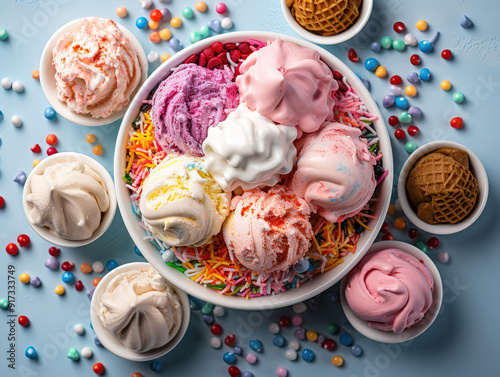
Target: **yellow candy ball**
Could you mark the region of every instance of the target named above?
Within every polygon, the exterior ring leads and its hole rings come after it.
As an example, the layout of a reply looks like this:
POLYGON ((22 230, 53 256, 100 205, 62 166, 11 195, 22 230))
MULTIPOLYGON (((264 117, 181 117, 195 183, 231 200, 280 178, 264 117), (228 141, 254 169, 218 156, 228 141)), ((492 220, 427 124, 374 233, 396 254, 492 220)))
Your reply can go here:
POLYGON ((383 66, 378 66, 375 72, 375 75, 380 78, 382 78, 386 77, 387 73, 387 69, 383 66))
POLYGON ((20 273, 19 279, 22 283, 27 284, 30 282, 30 275, 26 273, 22 273, 21 275, 20 273))
POLYGON ((344 361, 342 357, 338 355, 337 355, 332 358, 332 364, 335 366, 339 367, 343 365, 344 361))
POLYGON ((410 85, 405 88, 405 94, 411 97, 412 97, 416 96, 417 92, 417 90, 414 85, 410 85))
POLYGON ((162 54, 160 58, 162 63, 166 61, 171 57, 170 54, 166 53, 162 54))
POLYGON ((92 150, 94 154, 98 156, 102 155, 103 151, 103 147, 100 145, 95 145, 92 150))
POLYGON ((159 22, 151 20, 150 20, 148 24, 149 28, 155 30, 159 27, 159 22))
POLYGON ((127 8, 123 7, 124 6, 120 6, 116 8, 116 12, 117 16, 121 18, 126 17, 128 13, 127 8))
POLYGON ((88 134, 87 136, 86 134, 85 141, 90 144, 91 144, 95 142, 96 140, 96 138, 94 134, 88 134))
POLYGON ((306 336, 309 341, 316 341, 318 339, 318 335, 316 331, 310 330, 306 332, 306 336))
POLYGON ((65 289, 62 285, 58 285, 58 287, 57 285, 54 292, 58 295, 63 295, 65 293, 65 289))
POLYGON ((203 1, 198 1, 195 5, 195 9, 200 12, 204 12, 207 8, 207 4, 203 1))
POLYGON ((179 28, 182 24, 182 22, 180 18, 178 17, 173 17, 170 22, 171 26, 175 28, 179 28))
POLYGON ((392 204, 390 204, 387 212, 390 215, 394 215, 396 213, 396 209, 394 205, 392 204))
POLYGON ((170 30, 166 28, 162 29, 161 29, 159 33, 161 39, 164 40, 169 40, 171 38, 172 34, 170 30))
POLYGON ((405 229, 406 225, 406 221, 402 218, 399 218, 395 219, 393 224, 396 229, 405 229))
POLYGON ((451 88, 451 83, 447 80, 443 80, 445 81, 442 81, 440 85, 441 89, 445 91, 449 91, 451 88))
POLYGON ((420 31, 424 31, 426 30, 428 26, 426 21, 424 20, 419 20, 416 24, 416 28, 420 31))
POLYGON ((39 159, 35 159, 32 164, 33 167, 35 167, 42 161, 39 159))

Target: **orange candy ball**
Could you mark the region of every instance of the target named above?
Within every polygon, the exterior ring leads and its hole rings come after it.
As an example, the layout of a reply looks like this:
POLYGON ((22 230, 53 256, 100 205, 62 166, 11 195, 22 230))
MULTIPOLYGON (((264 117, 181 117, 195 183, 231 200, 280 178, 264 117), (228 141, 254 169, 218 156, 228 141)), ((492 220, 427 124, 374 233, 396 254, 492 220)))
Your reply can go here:
POLYGON ((148 24, 149 28, 154 30, 158 29, 159 25, 159 22, 151 20, 150 20, 148 24))
POLYGON ((53 145, 57 144, 58 138, 57 140, 57 136, 53 134, 49 134, 46 138, 46 140, 47 144, 52 145, 53 145))
POLYGON ((39 78, 39 70, 37 69, 33 69, 35 70, 32 70, 31 74, 33 79, 34 79, 38 80, 39 78))
POLYGON ((342 357, 338 355, 337 355, 332 358, 332 364, 335 366, 339 367, 343 365, 344 361, 342 357))
POLYGON ((80 266, 80 270, 83 274, 87 274, 92 272, 93 271, 91 265, 88 263, 82 263, 80 266))
POLYGON ((204 12, 207 8, 207 4, 203 1, 198 1, 195 5, 195 9, 200 12, 204 12))
POLYGON ((395 219, 393 224, 396 229, 405 229, 406 227, 406 221, 402 218, 399 218, 395 219))
POLYGON ((390 204, 388 210, 387 214, 388 213, 390 215, 394 215, 396 213, 396 209, 394 205, 392 204, 390 204))
POLYGON ((310 330, 306 332, 306 338, 310 341, 316 341, 318 339, 318 335, 316 331, 310 330))
POLYGON ((92 150, 95 155, 99 156, 103 154, 103 147, 100 145, 95 145, 92 150))
POLYGON ((97 277, 92 280, 92 285, 95 287, 100 283, 101 279, 100 277, 97 277))
POLYGON ((149 35, 149 37, 150 41, 154 43, 158 43, 161 41, 160 34, 158 32, 154 32, 149 35))
POLYGON ((90 144, 91 144, 95 142, 96 140, 96 138, 94 134, 88 134, 87 136, 86 134, 85 141, 90 144))
POLYGON ((120 6, 116 8, 116 12, 117 16, 121 18, 126 17, 128 13, 127 8, 123 7, 124 6, 120 6))

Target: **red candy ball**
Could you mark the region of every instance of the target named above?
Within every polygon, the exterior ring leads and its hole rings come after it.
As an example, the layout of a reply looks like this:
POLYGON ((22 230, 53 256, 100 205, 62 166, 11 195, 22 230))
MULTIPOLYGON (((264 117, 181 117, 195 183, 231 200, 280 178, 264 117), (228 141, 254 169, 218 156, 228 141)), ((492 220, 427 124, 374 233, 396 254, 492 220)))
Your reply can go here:
POLYGON ((331 339, 326 339, 322 346, 325 349, 329 351, 333 350, 335 347, 335 342, 331 339))
POLYGON ((452 118, 450 122, 451 127, 456 128, 454 129, 459 129, 463 127, 463 119, 460 117, 454 117, 456 118, 452 118))
POLYGON ((230 366, 228 369, 228 372, 231 377, 238 377, 240 375, 240 371, 238 367, 234 366, 230 366))
POLYGON ((388 120, 389 125, 393 126, 393 127, 399 124, 399 120, 398 117, 393 115, 394 116, 390 116, 388 120))
POLYGON ((99 375, 103 374, 105 369, 102 363, 95 363, 92 368, 94 372, 95 373, 99 375))
POLYGON ((398 32, 396 33, 401 33, 405 31, 405 26, 403 22, 395 22, 393 26, 394 31, 398 32))
POLYGON ((410 58, 410 63, 415 66, 420 64, 421 62, 420 56, 416 54, 413 54, 410 58))
POLYGON ((51 256, 56 257, 59 255, 60 251, 60 249, 54 246, 53 246, 51 247, 50 247, 48 251, 51 256))
POLYGON ((10 255, 16 255, 18 253, 18 249, 17 245, 13 243, 9 243, 6 247, 6 252, 10 255))
POLYGON ((47 150, 47 155, 50 156, 59 152, 57 150, 55 147, 49 147, 47 150))
POLYGON ((448 60, 452 58, 452 52, 448 49, 446 49, 442 51, 441 55, 443 59, 448 60))
POLYGON ((384 222, 382 225, 381 230, 379 230, 383 233, 387 233, 389 230, 389 226, 387 222, 384 222))
POLYGON ((394 238, 392 234, 388 232, 389 233, 384 234, 381 238, 382 240, 387 241, 393 240, 394 238))
POLYGON ((25 234, 22 234, 18 236, 17 241, 21 247, 24 247, 30 244, 30 240, 29 236, 25 234))
POLYGON ((348 59, 353 62, 358 62, 359 60, 359 58, 356 52, 353 48, 350 48, 348 52, 348 59))
POLYGON ((286 327, 290 326, 291 322, 291 320, 290 318, 286 316, 282 316, 279 321, 279 325, 282 327, 286 327))
POLYGON ((74 264, 73 262, 66 261, 61 264, 61 266, 62 270, 67 271, 69 271, 73 269, 75 265, 74 264))
POLYGON ((416 228, 409 228, 408 234, 409 232, 409 237, 412 239, 416 238, 418 236, 419 232, 416 228))
POLYGON ((398 75, 393 75, 390 79, 390 84, 393 85, 400 85, 402 84, 402 80, 400 76, 398 75))
POLYGON ((408 129, 408 134, 411 136, 416 136, 418 134, 419 130, 419 128, 415 126, 410 126, 408 129))
POLYGON ((222 332, 222 328, 219 324, 216 324, 212 325, 210 330, 213 335, 220 335, 222 332))
POLYGON ((234 346, 236 342, 236 338, 234 334, 230 334, 225 338, 224 343, 229 347, 234 347, 234 346))
POLYGON ((75 288, 78 292, 79 291, 83 290, 84 287, 82 282, 80 281, 82 280, 78 280, 75 284, 75 288))
POLYGON ((39 144, 35 144, 32 148, 30 148, 33 153, 39 153, 41 152, 41 148, 40 148, 39 144))
POLYGON ((434 237, 430 237, 427 242, 427 246, 432 249, 436 248, 438 247, 440 242, 438 238, 434 237))
POLYGON ((405 137, 405 133, 404 130, 400 129, 396 129, 394 134, 396 138, 396 139, 400 140, 404 138, 405 137))
POLYGON ((156 21, 156 22, 161 20, 163 16, 160 10, 156 9, 155 9, 150 12, 150 17, 152 21, 156 21))
POLYGON ((4 207, 5 203, 5 201, 3 197, 1 195, 0 198, 0 208, 4 207))
POLYGON ((29 321, 28 317, 27 317, 23 315, 22 315, 18 317, 18 322, 21 326, 25 327, 29 325, 29 321))

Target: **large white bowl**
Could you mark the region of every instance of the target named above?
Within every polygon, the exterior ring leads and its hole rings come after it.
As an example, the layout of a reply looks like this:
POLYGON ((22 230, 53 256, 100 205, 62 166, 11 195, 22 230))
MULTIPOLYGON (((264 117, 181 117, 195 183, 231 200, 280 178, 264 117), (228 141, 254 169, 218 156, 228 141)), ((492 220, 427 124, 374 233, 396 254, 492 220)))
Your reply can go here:
POLYGON ((368 321, 358 318, 350 308, 345 297, 345 290, 348 280, 348 275, 343 279, 341 283, 340 293, 342 308, 348 320, 355 329, 368 338, 379 342, 388 343, 401 343, 412 339, 422 334, 429 328, 436 318, 441 307, 443 296, 443 284, 438 269, 432 260, 422 251, 416 247, 410 244, 398 241, 383 241, 375 243, 369 250, 368 254, 392 248, 399 249, 408 253, 422 261, 432 274, 434 281, 433 301, 429 309, 425 314, 421 321, 397 334, 391 331, 385 331, 368 326, 368 321))
MULTIPOLYGON (((52 107, 56 112, 66 119, 74 123, 85 126, 98 126, 105 125, 117 120, 123 116, 127 109, 127 105, 123 106, 121 110, 115 112, 105 118, 94 118, 88 114, 82 114, 76 113, 68 109, 66 103, 61 102, 57 97, 57 91, 55 79, 55 69, 52 63, 52 53, 57 41, 62 34, 80 30, 83 18, 79 18, 66 24, 56 31, 46 44, 42 53, 39 67, 40 75, 40 83, 45 96, 52 107)), ((130 96, 130 100, 133 98, 139 87, 143 84, 147 77, 148 71, 148 62, 143 47, 134 35, 126 28, 118 23, 116 23, 118 27, 129 40, 138 53, 139 62, 141 70, 141 78, 137 87, 130 96)))
POLYGON ((393 181, 393 160, 389 137, 381 114, 367 89, 356 75, 343 63, 337 58, 325 50, 307 41, 277 33, 252 31, 228 33, 209 38, 182 50, 160 66, 147 80, 137 93, 122 121, 118 135, 115 149, 114 172, 118 204, 125 224, 133 240, 144 256, 157 270, 171 282, 195 297, 225 307, 248 310, 268 309, 287 306, 300 302, 319 294, 337 282, 352 269, 373 243, 382 224, 389 205, 393 181), (356 252, 345 257, 343 263, 326 273, 316 275, 313 280, 296 289, 292 289, 274 296, 262 296, 247 300, 242 297, 221 295, 215 290, 199 285, 183 274, 164 263, 158 250, 148 241, 143 239, 145 233, 138 223, 138 217, 133 213, 129 197, 130 193, 123 179, 126 155, 125 151, 132 122, 137 118, 140 108, 152 89, 171 74, 171 69, 181 64, 193 53, 200 52, 216 41, 227 43, 244 41, 251 38, 266 42, 281 38, 318 51, 321 55, 323 61, 333 69, 341 72, 357 92, 370 111, 379 118, 373 123, 380 137, 380 146, 384 156, 383 160, 384 168, 390 171, 378 189, 378 202, 374 209, 378 220, 371 220, 368 225, 373 230, 363 234, 360 238, 356 252))

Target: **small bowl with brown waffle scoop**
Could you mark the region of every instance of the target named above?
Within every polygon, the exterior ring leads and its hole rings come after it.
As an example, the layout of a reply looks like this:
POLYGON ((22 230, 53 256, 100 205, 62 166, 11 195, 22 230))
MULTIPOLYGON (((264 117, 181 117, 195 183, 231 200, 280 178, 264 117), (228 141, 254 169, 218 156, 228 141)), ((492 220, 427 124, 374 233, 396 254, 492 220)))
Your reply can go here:
POLYGON ((448 141, 434 141, 420 147, 407 159, 401 171, 398 182, 398 196, 403 212, 414 225, 423 230, 430 233, 443 235, 456 233, 465 229, 475 222, 481 214, 486 204, 489 190, 487 174, 479 158, 469 149, 459 143, 448 141))
POLYGON ((373 6, 373 0, 281 0, 282 8, 285 18, 294 31, 303 38, 317 44, 330 45, 338 44, 350 39, 359 33, 367 22, 371 14, 373 6))

